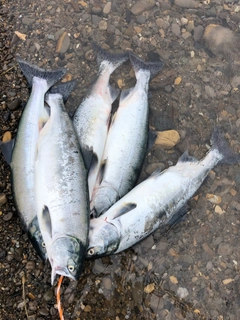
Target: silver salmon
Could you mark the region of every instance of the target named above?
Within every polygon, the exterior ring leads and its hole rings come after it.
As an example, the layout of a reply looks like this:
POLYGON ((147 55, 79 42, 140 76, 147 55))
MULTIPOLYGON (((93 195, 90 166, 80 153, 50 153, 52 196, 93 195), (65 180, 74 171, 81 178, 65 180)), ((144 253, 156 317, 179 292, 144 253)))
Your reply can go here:
POLYGON ((88 175, 89 196, 91 197, 94 186, 100 165, 102 157, 107 135, 112 104, 119 94, 120 90, 112 88, 109 83, 110 76, 116 68, 128 59, 128 54, 112 54, 107 52, 95 45, 97 52, 97 60, 99 68, 98 77, 96 81, 93 85, 89 93, 77 109, 73 118, 73 122, 80 144, 81 149, 87 169, 89 170, 88 175))
POLYGON ((37 145, 37 153, 35 167, 35 193, 37 213, 40 228, 46 246, 48 258, 52 268, 52 273, 51 280, 53 285, 56 274, 63 275, 71 278, 75 280, 79 279, 83 265, 85 253, 88 241, 89 219, 89 202, 87 186, 87 174, 82 157, 78 140, 71 121, 64 106, 63 99, 63 95, 58 93, 51 93, 46 96, 46 102, 49 104, 51 113, 49 119, 45 125, 41 130, 37 145))
POLYGON ((36 147, 39 134, 39 128, 43 126, 49 116, 44 107, 44 95, 52 85, 62 78, 66 72, 65 68, 54 71, 45 70, 40 68, 25 61, 17 56, 17 61, 31 88, 31 93, 22 115, 19 125, 16 139, 11 141, 6 144, 1 144, 1 148, 5 156, 11 167, 12 177, 12 188, 15 201, 21 219, 31 241, 39 256, 46 261, 46 251, 38 223, 35 204, 34 187, 34 169, 36 154, 36 147))
POLYGON ((97 217, 106 211, 119 199, 132 189, 136 182, 142 167, 143 161, 146 153, 148 136, 148 116, 149 112, 148 103, 148 93, 149 81, 163 68, 164 62, 151 62, 147 63, 130 53, 130 60, 134 68, 137 81, 135 87, 128 90, 123 90, 121 93, 119 106, 111 122, 108 134, 101 164, 93 192, 90 207, 92 216, 97 217))
POLYGON ((215 129, 212 136, 213 146, 203 160, 199 161, 194 158, 189 156, 187 152, 182 155, 175 166, 173 166, 162 172, 155 172, 147 179, 136 187, 114 205, 104 214, 96 219, 92 219, 90 224, 89 245, 87 252, 87 257, 89 258, 97 256, 113 254, 123 251, 146 237, 157 229, 165 226, 184 214, 185 203, 190 199, 201 185, 211 169, 220 162, 231 164, 240 162, 240 154, 234 154, 220 133, 218 129, 215 129))

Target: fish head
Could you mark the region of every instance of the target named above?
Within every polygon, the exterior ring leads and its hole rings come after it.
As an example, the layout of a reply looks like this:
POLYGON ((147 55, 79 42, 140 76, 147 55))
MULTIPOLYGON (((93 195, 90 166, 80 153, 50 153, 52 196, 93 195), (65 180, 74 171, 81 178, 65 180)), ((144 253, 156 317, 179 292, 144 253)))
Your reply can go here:
POLYGON ((65 236, 56 239, 53 243, 51 247, 51 254, 49 258, 52 268, 52 274, 51 279, 52 285, 57 274, 65 276, 77 281, 81 274, 83 266, 84 258, 86 247, 82 244, 80 240, 74 237, 70 236, 65 236))
POLYGON ((110 254, 114 254, 115 252, 118 248, 120 240, 120 238, 117 227, 113 224, 108 222, 106 222, 101 225, 97 227, 92 229, 89 233, 89 245, 86 253, 86 257, 89 258, 93 258, 101 256, 109 255, 110 254))

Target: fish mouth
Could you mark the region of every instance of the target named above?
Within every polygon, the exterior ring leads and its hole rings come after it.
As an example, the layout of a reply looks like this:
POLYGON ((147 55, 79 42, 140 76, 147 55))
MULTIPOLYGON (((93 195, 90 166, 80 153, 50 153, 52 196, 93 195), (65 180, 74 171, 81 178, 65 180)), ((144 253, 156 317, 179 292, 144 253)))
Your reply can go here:
POLYGON ((62 267, 58 266, 52 267, 51 280, 51 282, 52 286, 56 277, 56 275, 58 275, 68 277, 74 280, 77 280, 68 272, 67 268, 62 267))

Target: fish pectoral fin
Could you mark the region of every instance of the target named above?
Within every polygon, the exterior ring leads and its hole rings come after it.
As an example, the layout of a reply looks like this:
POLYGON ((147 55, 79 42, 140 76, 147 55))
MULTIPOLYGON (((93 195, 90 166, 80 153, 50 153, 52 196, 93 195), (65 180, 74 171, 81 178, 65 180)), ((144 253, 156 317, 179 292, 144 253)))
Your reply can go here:
POLYGON ((14 148, 15 142, 15 138, 8 141, 4 142, 2 142, 0 140, 0 148, 4 157, 5 161, 10 165, 12 157, 12 153, 14 148))
POLYGON ((88 169, 88 175, 89 175, 93 172, 94 172, 98 164, 98 157, 96 153, 94 151, 92 154, 91 164, 90 162, 90 167, 86 169, 88 169))
POLYGON ((114 219, 119 217, 130 211, 131 211, 137 207, 137 204, 135 203, 127 203, 119 209, 119 212, 118 210, 114 217, 114 219))
POLYGON ((104 159, 101 163, 99 170, 99 171, 97 179, 98 184, 100 185, 103 180, 105 170, 107 162, 107 159, 104 159))
POLYGON ((44 224, 45 229, 46 231, 50 236, 52 239, 52 225, 51 218, 49 210, 49 208, 45 205, 42 210, 42 220, 44 224))
POLYGON ((113 102, 116 100, 120 92, 120 89, 119 89, 112 87, 110 84, 108 85, 110 94, 112 101, 113 102))
POLYGON ((95 154, 97 158, 97 155, 93 152, 93 148, 86 145, 82 146, 81 147, 81 152, 84 160, 85 168, 86 168, 88 172, 90 168, 92 163, 94 154, 95 154))
POLYGON ((181 156, 178 161, 178 163, 185 162, 198 162, 198 160, 194 157, 189 155, 188 151, 185 151, 181 156))

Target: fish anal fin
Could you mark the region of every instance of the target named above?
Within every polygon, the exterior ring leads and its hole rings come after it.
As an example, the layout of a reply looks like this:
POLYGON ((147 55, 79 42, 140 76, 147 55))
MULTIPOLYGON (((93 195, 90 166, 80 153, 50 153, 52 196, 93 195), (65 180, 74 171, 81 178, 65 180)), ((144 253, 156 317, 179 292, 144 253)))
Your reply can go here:
POLYGON ((178 210, 169 221, 168 224, 171 227, 175 225, 183 220, 184 220, 184 216, 186 215, 189 210, 189 206, 186 204, 178 210))

